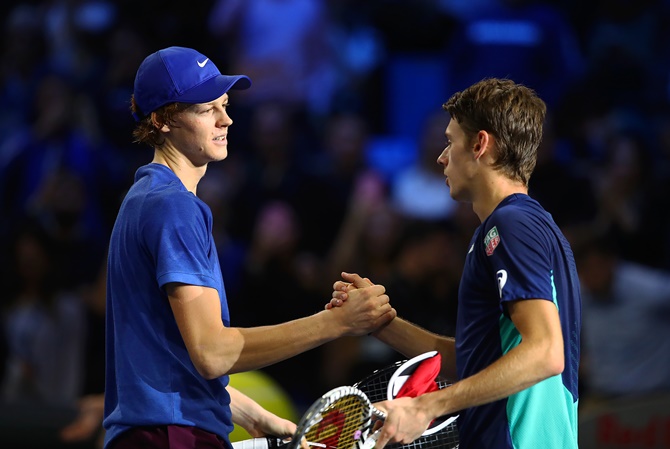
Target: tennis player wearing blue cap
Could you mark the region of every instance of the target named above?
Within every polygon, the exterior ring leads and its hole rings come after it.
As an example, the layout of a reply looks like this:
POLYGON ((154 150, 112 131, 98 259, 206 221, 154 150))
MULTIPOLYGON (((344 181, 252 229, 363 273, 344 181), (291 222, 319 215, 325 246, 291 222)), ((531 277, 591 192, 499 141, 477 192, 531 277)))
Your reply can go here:
POLYGON ((105 448, 168 448, 172 449, 231 448, 228 435, 236 422, 253 436, 271 435, 288 438, 295 431, 295 424, 272 414, 228 384, 228 374, 259 368, 285 359, 344 335, 361 335, 379 327, 396 317, 382 286, 362 290, 347 306, 277 325, 252 328, 231 328, 227 300, 212 232, 213 220, 209 207, 197 197, 197 187, 209 163, 227 158, 228 131, 233 122, 228 113, 228 90, 250 88, 251 82, 245 75, 222 76, 212 60, 192 49, 172 46, 147 56, 137 71, 131 109, 136 120, 135 139, 154 148, 153 161, 137 170, 134 182, 123 201, 110 240, 108 264, 106 343, 105 448))

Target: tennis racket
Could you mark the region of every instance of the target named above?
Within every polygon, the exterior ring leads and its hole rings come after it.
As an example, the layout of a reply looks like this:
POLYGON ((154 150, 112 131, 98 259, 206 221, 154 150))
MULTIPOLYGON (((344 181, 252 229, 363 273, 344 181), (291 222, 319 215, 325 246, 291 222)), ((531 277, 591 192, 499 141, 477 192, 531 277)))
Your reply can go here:
POLYGON ((373 407, 367 396, 358 388, 351 386, 341 386, 329 391, 323 395, 308 409, 298 423, 296 432, 288 445, 288 449, 297 449, 303 436, 312 446, 320 445, 326 449, 366 449, 374 447, 378 434, 370 434, 373 427, 373 419, 384 419, 386 415, 373 407))
MULTIPOLYGON (((435 350, 407 360, 401 360, 375 371, 353 385, 360 390, 374 403, 394 399, 402 386, 423 360, 435 355, 435 350)), ((456 449, 459 445, 459 438, 457 426, 457 416, 447 416, 436 419, 422 435, 412 443, 404 444, 396 443, 386 445, 390 449, 456 449)), ((440 389, 450 386, 452 382, 439 376, 436 381, 440 389)))
POLYGON ((357 388, 352 386, 341 386, 327 392, 311 405, 298 422, 295 434, 289 439, 279 439, 274 437, 249 439, 233 443, 233 449, 269 449, 274 448, 299 449, 301 441, 304 437, 310 447, 326 449, 373 449, 380 430, 371 433, 375 420, 384 419, 386 414, 374 408, 365 394, 357 388))

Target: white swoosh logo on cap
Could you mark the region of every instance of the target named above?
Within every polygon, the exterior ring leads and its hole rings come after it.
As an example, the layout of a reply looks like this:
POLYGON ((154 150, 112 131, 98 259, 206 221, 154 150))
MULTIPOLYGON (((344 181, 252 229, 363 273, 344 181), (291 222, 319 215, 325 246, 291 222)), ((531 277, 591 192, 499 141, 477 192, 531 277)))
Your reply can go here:
POLYGON ((197 64, 202 68, 206 65, 209 60, 209 58, 205 59, 205 60, 201 62, 197 61, 197 64))

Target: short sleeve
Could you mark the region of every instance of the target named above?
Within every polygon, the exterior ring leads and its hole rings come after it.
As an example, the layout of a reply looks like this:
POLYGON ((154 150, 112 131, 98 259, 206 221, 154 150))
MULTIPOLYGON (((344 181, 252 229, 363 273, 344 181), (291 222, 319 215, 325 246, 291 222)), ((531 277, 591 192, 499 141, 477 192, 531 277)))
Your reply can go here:
POLYGON ((508 207, 495 212, 487 221, 486 227, 483 231, 483 245, 493 271, 494 280, 497 284, 501 302, 535 298, 553 300, 555 295, 552 278, 551 246, 547 237, 547 231, 543 228, 542 223, 534 220, 532 216, 522 213, 514 207, 508 207))
POLYGON ((217 288, 216 275, 212 271, 215 266, 212 262, 211 212, 190 192, 181 192, 169 197, 157 196, 148 200, 143 212, 144 225, 142 230, 148 250, 155 261, 157 282, 162 288, 166 283, 175 282, 217 288))

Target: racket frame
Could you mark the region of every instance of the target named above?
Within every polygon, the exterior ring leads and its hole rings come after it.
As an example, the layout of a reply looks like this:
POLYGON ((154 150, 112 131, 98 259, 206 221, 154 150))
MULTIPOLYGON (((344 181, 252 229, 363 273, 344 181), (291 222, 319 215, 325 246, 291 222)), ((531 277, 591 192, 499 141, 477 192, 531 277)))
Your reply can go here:
MULTIPOLYGON (((351 447, 359 449, 365 447, 365 441, 369 439, 371 430, 373 425, 373 416, 377 419, 385 419, 385 414, 373 407, 367 395, 355 386, 341 386, 333 389, 324 394, 308 408, 301 418, 297 425, 296 431, 285 449, 299 449, 302 438, 306 436, 314 426, 320 423, 324 418, 324 413, 329 412, 331 407, 336 403, 348 397, 355 397, 363 403, 362 417, 361 422, 353 438, 354 442, 351 447)), ((340 447, 339 449, 349 449, 340 447)), ((326 449, 335 449, 331 447, 326 449)))

